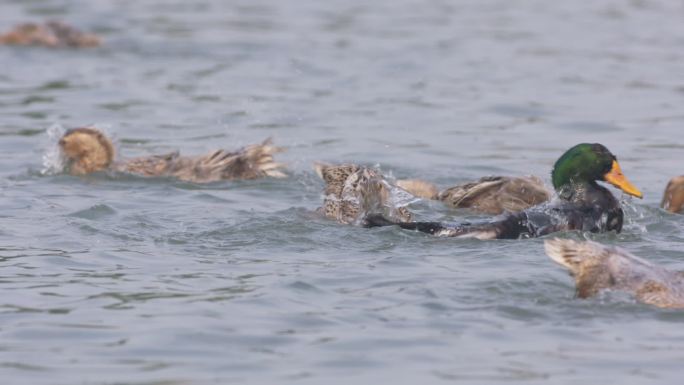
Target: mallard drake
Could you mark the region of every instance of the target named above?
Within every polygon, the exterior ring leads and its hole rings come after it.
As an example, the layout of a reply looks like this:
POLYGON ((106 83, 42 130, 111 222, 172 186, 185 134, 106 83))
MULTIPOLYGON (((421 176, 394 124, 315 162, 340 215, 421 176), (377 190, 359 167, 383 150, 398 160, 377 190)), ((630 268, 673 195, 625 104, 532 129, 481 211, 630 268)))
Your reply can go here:
POLYGON ((558 195, 557 200, 530 208, 521 212, 507 214, 501 219, 489 222, 473 224, 467 223, 451 225, 434 222, 420 222, 398 223, 378 215, 371 215, 365 219, 367 227, 398 225, 403 228, 416 230, 439 236, 464 237, 483 239, 534 237, 560 231, 577 230, 594 232, 621 231, 624 215, 619 203, 609 190, 596 182, 601 181, 608 182, 628 194, 641 198, 643 194, 625 178, 615 157, 604 145, 583 143, 575 146, 567 151, 556 161, 552 173, 552 183, 558 195))
POLYGON ((411 216, 408 210, 393 201, 397 192, 394 187, 379 171, 372 168, 352 164, 332 165, 317 163, 314 166, 315 171, 323 180, 325 184, 324 206, 319 210, 327 217, 343 224, 358 224, 369 213, 385 213, 390 217, 400 222, 410 221, 411 216))
POLYGON ((440 192, 435 185, 425 181, 413 179, 397 181, 397 185, 418 197, 426 199, 439 200, 454 208, 467 208, 478 212, 495 215, 507 212, 518 212, 523 210, 548 201, 554 194, 545 186, 541 179, 535 176, 518 177, 496 176, 487 176, 475 181, 457 185, 446 189, 440 192))
POLYGON ((181 156, 178 152, 131 159, 118 162, 114 160, 115 151, 111 141, 100 131, 91 127, 69 129, 59 140, 60 151, 65 160, 67 171, 73 175, 81 175, 104 170, 109 170, 146 176, 167 176, 190 182, 203 183, 222 180, 241 179, 253 179, 267 176, 282 177, 286 176, 281 170, 284 165, 273 161, 273 154, 280 151, 280 148, 273 146, 270 138, 259 144, 250 145, 233 152, 218 150, 202 156, 181 156))
POLYGON ((631 254, 625 250, 617 247, 608 247, 592 241, 581 242, 565 239, 545 240, 545 249, 547 254, 552 260, 568 269, 576 281, 576 293, 579 298, 587 298, 598 294, 601 290, 608 289, 624 291, 630 293, 643 303, 665 308, 684 308, 684 273, 667 270, 652 264, 631 254))
POLYGON ((684 176, 679 176, 671 179, 668 184, 665 190, 661 204, 662 208, 673 213, 684 213, 684 176))
POLYGON ((101 41, 99 37, 93 34, 82 32, 66 24, 56 21, 50 21, 41 24, 29 23, 19 24, 11 30, 5 33, 0 35, 0 44, 13 45, 27 45, 50 47, 54 48, 63 47, 83 48, 84 47, 96 47, 100 45, 101 41))

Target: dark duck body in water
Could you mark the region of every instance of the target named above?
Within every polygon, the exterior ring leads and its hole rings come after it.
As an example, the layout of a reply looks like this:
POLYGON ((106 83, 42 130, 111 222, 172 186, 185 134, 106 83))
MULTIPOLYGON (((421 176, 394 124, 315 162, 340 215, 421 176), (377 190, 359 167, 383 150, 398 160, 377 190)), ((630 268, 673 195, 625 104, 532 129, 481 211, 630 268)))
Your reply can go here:
POLYGON ((573 146, 556 161, 552 174, 553 186, 559 196, 554 201, 533 207, 518 213, 504 215, 502 219, 481 223, 464 223, 452 225, 435 222, 418 222, 396 223, 378 215, 367 216, 365 223, 367 227, 397 225, 405 229, 415 230, 438 236, 486 239, 512 239, 542 236, 553 232, 575 230, 595 232, 621 231, 624 215, 619 203, 608 189, 598 184, 597 181, 608 182, 628 194, 641 198, 642 193, 624 177, 616 158, 606 147, 600 144, 583 144, 573 146))

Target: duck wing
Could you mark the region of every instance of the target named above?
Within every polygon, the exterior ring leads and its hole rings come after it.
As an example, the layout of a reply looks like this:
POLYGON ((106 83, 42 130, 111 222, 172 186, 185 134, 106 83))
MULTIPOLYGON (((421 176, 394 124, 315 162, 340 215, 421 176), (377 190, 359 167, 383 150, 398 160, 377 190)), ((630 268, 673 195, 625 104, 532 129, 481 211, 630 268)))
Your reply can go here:
POLYGON ((181 157, 172 170, 172 175, 182 180, 203 183, 224 180, 247 179, 255 179, 268 176, 279 178, 287 177, 283 170, 284 164, 275 162, 273 157, 275 153, 283 151, 282 148, 274 146, 270 138, 260 143, 247 146, 235 151, 217 150, 203 156, 195 157, 181 157))
POLYGON ((516 177, 488 176, 475 181, 454 186, 443 191, 439 194, 438 199, 456 208, 470 208, 489 214, 500 214, 504 212, 518 212, 549 200, 551 198, 551 194, 538 177, 516 177))
POLYGON ((169 153, 144 157, 134 158, 113 166, 116 171, 131 173, 146 176, 166 176, 172 171, 179 160, 181 158, 178 151, 174 151, 169 153))

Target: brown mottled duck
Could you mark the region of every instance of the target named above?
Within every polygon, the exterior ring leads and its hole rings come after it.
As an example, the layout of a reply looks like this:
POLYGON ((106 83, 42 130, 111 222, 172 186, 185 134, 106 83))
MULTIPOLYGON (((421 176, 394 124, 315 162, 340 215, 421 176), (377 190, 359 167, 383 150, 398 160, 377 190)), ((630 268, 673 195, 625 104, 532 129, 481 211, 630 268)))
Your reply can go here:
POLYGON ((109 170, 145 176, 173 177, 186 181, 200 183, 238 179, 254 179, 264 177, 286 177, 282 170, 284 164, 274 162, 273 154, 280 151, 280 148, 273 146, 270 138, 259 144, 250 145, 235 151, 217 150, 201 156, 182 156, 178 152, 142 157, 119 161, 115 161, 115 150, 110 139, 97 129, 90 127, 69 129, 59 140, 59 146, 66 163, 66 170, 73 175, 83 175, 99 171, 109 170))
POLYGON ((554 261, 568 269, 570 273, 575 279, 577 297, 582 298, 592 297, 603 290, 617 290, 627 292, 635 296, 638 301, 659 307, 668 308, 684 308, 684 272, 671 271, 652 264, 631 254, 625 250, 617 247, 608 247, 592 241, 581 242, 565 239, 555 239, 545 241, 545 250, 549 257, 554 261))
POLYGON ((367 167, 352 164, 330 165, 316 163, 314 167, 317 173, 323 180, 325 184, 324 206, 319 210, 327 217, 343 224, 360 224, 368 213, 384 213, 394 220, 401 222, 409 221, 411 216, 408 210, 393 201, 398 190, 377 170, 367 167))

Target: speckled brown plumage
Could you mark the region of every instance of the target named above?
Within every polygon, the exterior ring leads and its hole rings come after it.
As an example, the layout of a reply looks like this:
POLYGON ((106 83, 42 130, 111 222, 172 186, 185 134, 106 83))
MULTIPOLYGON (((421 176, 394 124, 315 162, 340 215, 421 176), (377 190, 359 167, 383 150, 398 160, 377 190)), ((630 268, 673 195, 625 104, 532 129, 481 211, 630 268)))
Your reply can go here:
POLYGON ((182 156, 177 152, 118 161, 114 162, 114 148, 109 139, 95 128, 78 128, 67 131, 58 142, 66 162, 68 172, 75 175, 82 175, 97 171, 110 170, 146 176, 154 176, 173 177, 186 181, 200 183, 237 179, 253 179, 263 177, 286 177, 282 170, 284 164, 274 162, 273 154, 282 150, 272 145, 270 138, 259 144, 250 145, 233 152, 218 150, 202 156, 182 156))
POLYGON ((95 47, 100 45, 101 41, 98 36, 88 33, 82 32, 66 24, 56 21, 50 21, 41 24, 35 23, 26 23, 18 25, 8 32, 0 35, 0 44, 13 45, 28 45, 49 47, 53 48, 62 47, 82 48, 83 47, 95 47))
POLYGON ((684 213, 684 176, 677 176, 670 180, 664 192, 661 204, 662 208, 673 213, 684 213))
POLYGON ((496 215, 506 212, 518 212, 547 201, 552 197, 552 192, 546 188, 542 181, 535 176, 519 177, 490 176, 474 181, 454 186, 437 193, 437 187, 428 182, 417 180, 398 180, 398 185, 415 195, 422 198, 440 200, 453 208, 468 208, 479 212, 496 215))
POLYGON ((391 200, 391 190, 393 186, 376 170, 369 168, 351 164, 333 165, 315 164, 316 173, 325 181, 325 192, 324 204, 321 210, 325 216, 344 224, 357 224, 370 212, 381 212, 401 222, 410 221, 411 215, 405 207, 398 207, 391 200))
POLYGON ((567 268, 575 279, 577 297, 586 298, 593 296, 606 289, 625 291, 634 295, 636 299, 644 303, 665 308, 684 308, 684 275, 680 272, 668 270, 641 259, 618 247, 608 247, 592 241, 581 242, 567 239, 555 239, 545 241, 546 252, 552 260, 567 268))

